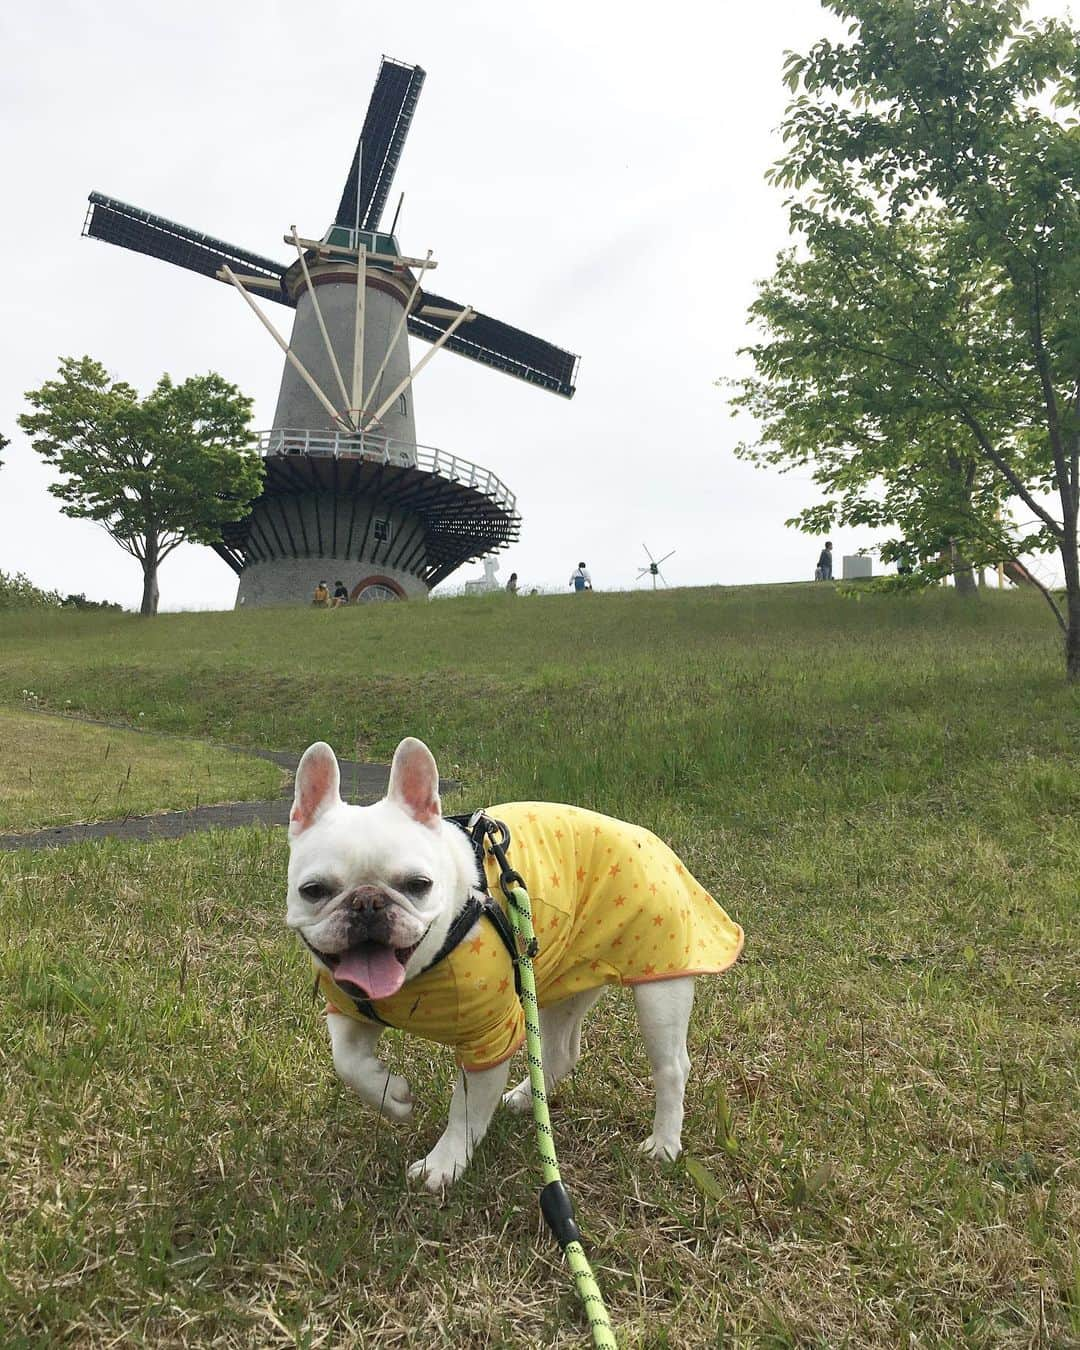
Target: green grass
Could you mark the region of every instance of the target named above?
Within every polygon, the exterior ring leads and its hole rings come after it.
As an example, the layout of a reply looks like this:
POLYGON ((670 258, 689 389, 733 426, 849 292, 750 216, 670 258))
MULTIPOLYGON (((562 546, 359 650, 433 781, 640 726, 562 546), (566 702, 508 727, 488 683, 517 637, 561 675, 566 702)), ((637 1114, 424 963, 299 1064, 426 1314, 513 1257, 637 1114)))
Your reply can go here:
MULTIPOLYGON (((31 686, 44 705, 232 743, 295 750, 322 736, 348 757, 387 757, 401 734, 421 734, 463 788, 450 807, 530 796, 566 799, 637 820, 665 834, 748 933, 746 956, 729 976, 698 984, 685 1141, 693 1166, 655 1169, 635 1156, 649 1120, 647 1069, 627 998, 613 994, 586 1025, 586 1055, 554 1114, 559 1152, 614 1319, 626 1346, 1063 1346, 1080 1342, 1080 984, 1077 931, 1080 860, 1080 695, 1063 684, 1060 650, 1036 598, 993 594, 966 608, 952 594, 843 600, 825 586, 463 601, 341 610, 184 616, 0 616, 0 702, 31 686)), ((491 1346, 583 1344, 581 1318, 557 1252, 538 1228, 530 1128, 500 1114, 467 1177, 443 1204, 407 1190, 404 1167, 428 1149, 442 1126, 451 1069, 441 1050, 388 1036, 390 1057, 409 1074, 420 1105, 407 1128, 377 1124, 334 1081, 304 961, 282 928, 284 842, 251 829, 150 845, 108 843, 37 855, 0 855, 0 1101, 0 1319, 12 1344, 491 1346)))
POLYGON ((0 831, 22 831, 43 827, 276 796, 283 780, 282 772, 271 763, 189 740, 86 724, 66 718, 0 708, 0 831))

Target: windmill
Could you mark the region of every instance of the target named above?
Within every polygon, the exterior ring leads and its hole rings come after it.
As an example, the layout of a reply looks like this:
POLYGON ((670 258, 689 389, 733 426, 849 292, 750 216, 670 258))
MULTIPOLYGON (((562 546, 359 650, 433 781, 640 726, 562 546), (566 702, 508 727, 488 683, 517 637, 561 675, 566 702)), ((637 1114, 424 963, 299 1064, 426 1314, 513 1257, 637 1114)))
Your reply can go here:
POLYGON ((573 396, 578 357, 540 339, 425 288, 434 260, 402 255, 394 233, 398 212, 387 234, 379 226, 426 72, 384 56, 334 220, 320 240, 301 237, 293 225, 285 237, 297 256, 289 265, 253 253, 94 192, 82 233, 234 285, 286 356, 272 429, 258 434, 266 471, 263 492, 244 519, 227 526, 215 550, 239 576, 237 605, 278 604, 307 599, 317 579, 345 578, 354 599, 376 599, 423 595, 462 564, 516 541, 521 526, 514 496, 491 471, 437 448, 416 444, 412 385, 433 354, 442 347, 567 398, 573 396), (291 338, 287 342, 255 297, 295 309, 291 338), (413 368, 410 364, 409 334, 433 344, 413 368))
POLYGON ((636 579, 640 580, 646 576, 651 576, 653 590, 655 591, 658 578, 667 587, 667 582, 660 570, 660 565, 674 554, 674 549, 659 559, 654 558, 647 546, 643 543, 643 548, 649 559, 649 563, 640 569, 636 579))

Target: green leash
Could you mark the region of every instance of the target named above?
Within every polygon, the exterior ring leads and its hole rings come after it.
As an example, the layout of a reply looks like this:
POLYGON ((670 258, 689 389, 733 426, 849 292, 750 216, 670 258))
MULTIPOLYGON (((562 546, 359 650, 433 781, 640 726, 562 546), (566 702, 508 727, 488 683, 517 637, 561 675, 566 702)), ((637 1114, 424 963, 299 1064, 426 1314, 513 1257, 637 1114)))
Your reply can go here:
POLYGON ((539 1196, 542 1215, 564 1252, 588 1319, 594 1345, 602 1350, 619 1350, 602 1296, 583 1247, 573 1213, 572 1201, 560 1177, 545 1088, 540 1027, 533 964, 538 947, 533 926, 529 897, 522 877, 509 866, 505 851, 509 838, 505 827, 494 821, 500 836, 488 830, 489 847, 500 865, 502 889, 508 900, 511 921, 519 940, 520 995, 526 1025, 526 1044, 533 1109, 544 1184, 539 1196))

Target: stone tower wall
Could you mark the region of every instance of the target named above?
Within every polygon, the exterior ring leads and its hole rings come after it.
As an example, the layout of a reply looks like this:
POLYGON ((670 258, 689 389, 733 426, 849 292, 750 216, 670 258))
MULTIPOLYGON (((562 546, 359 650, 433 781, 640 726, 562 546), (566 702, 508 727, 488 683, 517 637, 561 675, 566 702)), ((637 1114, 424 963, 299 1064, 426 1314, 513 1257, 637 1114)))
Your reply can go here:
MULTIPOLYGON (((312 274, 318 301, 346 388, 350 393, 354 346, 356 293, 355 280, 337 270, 320 278, 318 269, 312 274)), ((364 358, 364 389, 367 393, 399 323, 405 302, 392 283, 383 281, 376 272, 369 272, 365 295, 364 358)), ((309 290, 305 286, 298 298, 291 340, 292 349, 336 408, 342 403, 341 393, 322 337, 309 290)), ((279 428, 333 431, 339 429, 291 363, 286 361, 273 426, 279 428)), ((402 329, 369 406, 373 411, 410 371, 407 329, 402 329)), ((388 436, 411 445, 416 441, 411 386, 382 417, 388 436)))
POLYGON ((361 563, 318 558, 276 560, 269 563, 250 563, 241 573, 236 608, 282 605, 296 606, 310 603, 314 589, 319 580, 326 580, 331 590, 339 577, 351 592, 357 584, 366 579, 378 580, 389 578, 411 599, 428 597, 428 589, 418 578, 398 569, 379 566, 367 566, 361 563))

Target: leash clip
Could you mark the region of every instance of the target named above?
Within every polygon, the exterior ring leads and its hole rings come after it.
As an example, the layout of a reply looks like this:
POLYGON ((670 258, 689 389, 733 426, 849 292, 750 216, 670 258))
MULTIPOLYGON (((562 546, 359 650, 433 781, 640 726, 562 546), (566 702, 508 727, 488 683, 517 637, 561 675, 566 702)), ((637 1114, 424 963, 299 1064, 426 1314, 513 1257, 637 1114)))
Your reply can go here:
POLYGON ((520 874, 510 866, 505 852, 511 841, 510 831, 505 823, 489 816, 482 810, 477 810, 470 820, 470 831, 486 839, 489 851, 499 864, 501 889, 509 902, 513 904, 512 888, 518 887, 527 892, 525 880, 520 874))

